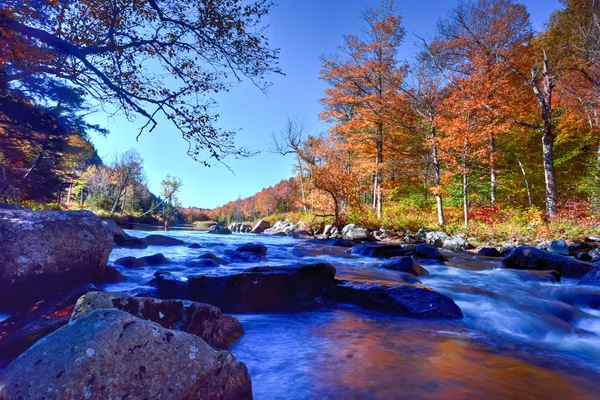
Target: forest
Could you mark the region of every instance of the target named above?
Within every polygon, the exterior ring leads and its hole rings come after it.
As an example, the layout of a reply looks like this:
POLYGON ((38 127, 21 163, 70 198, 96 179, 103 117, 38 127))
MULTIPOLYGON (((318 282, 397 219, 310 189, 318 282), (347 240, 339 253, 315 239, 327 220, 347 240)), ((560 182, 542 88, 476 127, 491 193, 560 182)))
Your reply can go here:
POLYGON ((564 0, 540 33, 533 30, 526 7, 511 0, 483 0, 459 3, 439 24, 432 40, 417 37, 418 50, 414 59, 400 59, 398 49, 408 38, 392 2, 364 11, 364 33, 344 35, 335 54, 323 58, 320 76, 329 86, 321 101, 323 110, 319 117, 331 127, 324 134, 310 134, 301 118, 290 118, 270 147, 279 154, 293 154, 295 162, 295 185, 285 181, 250 198, 236 200, 215 211, 231 216, 245 209, 245 218, 276 213, 309 211, 313 220, 323 217, 377 227, 417 229, 421 226, 438 226, 453 231, 470 229, 488 237, 490 233, 504 236, 525 235, 544 236, 551 232, 597 228, 600 169, 599 102, 600 86, 600 4, 592 0, 564 0), (265 192, 280 192, 270 197, 272 206, 264 206, 265 192))
POLYGON ((159 7, 152 0, 133 9, 138 17, 121 18, 128 6, 106 5, 101 14, 76 19, 67 2, 42 2, 38 10, 10 1, 0 24, 0 193, 4 202, 16 202, 39 208, 90 208, 111 217, 118 213, 180 222, 211 219, 224 222, 283 216, 286 212, 315 224, 352 222, 372 227, 415 230, 422 226, 482 235, 509 236, 590 231, 597 227, 600 168, 599 102, 600 84, 600 40, 599 3, 594 0, 564 0, 541 31, 533 31, 527 7, 513 0, 481 0, 458 3, 439 23, 433 38, 416 37, 416 56, 402 60, 399 49, 415 39, 404 30, 402 17, 390 0, 363 12, 364 31, 344 34, 337 50, 322 58, 320 77, 327 85, 319 117, 329 128, 327 132, 311 133, 301 116, 291 118, 264 148, 274 153, 294 158, 294 177, 247 198, 235 200, 210 212, 197 208, 183 209, 177 201, 180 180, 167 176, 158 195, 148 191, 141 156, 134 149, 100 159, 89 138, 91 132, 108 135, 105 128, 87 123, 85 116, 102 107, 147 120, 137 134, 141 135, 158 125, 157 113, 163 113, 189 144, 189 155, 207 166, 221 163, 227 157, 245 158, 253 154, 235 145, 233 132, 217 129, 218 115, 211 111, 211 102, 190 103, 179 101, 192 93, 227 91, 226 74, 249 77, 259 88, 266 89, 270 83, 257 78, 282 73, 277 64, 278 52, 244 26, 256 26, 271 5, 261 1, 244 10, 224 7, 223 16, 246 21, 231 37, 217 29, 228 20, 214 20, 213 37, 204 37, 197 27, 163 19, 165 29, 187 29, 190 35, 197 35, 202 44, 191 48, 174 37, 167 43, 159 33, 130 37, 127 30, 161 16, 159 7), (177 91, 170 81, 147 77, 141 68, 150 56, 181 81, 177 91), (224 72, 194 69, 192 59, 201 55, 213 68, 225 68, 224 72), (56 20, 72 34, 48 36, 43 33, 56 20), (98 18, 97 32, 110 31, 105 38, 83 30, 94 18, 98 18), (222 53, 211 50, 220 40, 222 53), (109 25, 111 12, 119 23, 109 25), (35 28, 24 25, 25 20, 34 22, 35 28))

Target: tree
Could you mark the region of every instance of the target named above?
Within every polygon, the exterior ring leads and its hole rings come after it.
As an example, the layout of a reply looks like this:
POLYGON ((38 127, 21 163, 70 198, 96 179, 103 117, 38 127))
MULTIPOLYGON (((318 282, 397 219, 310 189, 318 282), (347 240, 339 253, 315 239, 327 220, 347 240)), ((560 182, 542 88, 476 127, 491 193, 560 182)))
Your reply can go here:
POLYGON ((242 0, 24 0, 4 0, 0 6, 0 90, 18 90, 28 86, 28 79, 48 77, 63 80, 83 94, 105 106, 109 105, 131 119, 138 116, 145 120, 138 134, 154 129, 160 121, 160 115, 171 122, 189 144, 188 154, 207 165, 210 159, 220 161, 227 156, 245 156, 250 153, 233 143, 234 132, 220 130, 215 124, 218 116, 210 111, 215 102, 207 95, 228 90, 230 77, 239 81, 245 76, 263 91, 269 86, 265 75, 281 72, 277 65, 278 51, 269 47, 262 20, 272 7, 271 0, 246 1, 242 0))
POLYGON ((121 154, 116 154, 111 166, 112 177, 115 187, 115 199, 111 211, 111 217, 116 211, 120 200, 126 195, 126 191, 129 185, 143 178, 143 169, 142 165, 143 161, 139 153, 135 149, 131 149, 121 154))
POLYGON ((358 134, 357 142, 370 142, 368 157, 374 158, 373 177, 373 208, 381 219, 383 203, 382 185, 384 181, 383 169, 385 140, 392 133, 393 105, 406 72, 406 66, 397 61, 397 52, 405 34, 401 21, 401 17, 394 14, 392 1, 382 3, 380 8, 376 10, 368 8, 363 17, 369 27, 364 40, 354 35, 344 35, 344 45, 337 56, 324 60, 320 78, 328 82, 332 87, 326 90, 326 97, 322 100, 325 110, 321 115, 323 119, 334 124, 331 131, 348 138, 358 134))
POLYGON ((295 154, 297 164, 297 168, 299 172, 302 201, 303 210, 306 212, 306 204, 305 191, 304 174, 302 162, 302 147, 307 131, 306 122, 298 117, 293 119, 288 116, 284 130, 277 136, 273 135, 271 147, 271 152, 285 156, 289 154, 295 154))

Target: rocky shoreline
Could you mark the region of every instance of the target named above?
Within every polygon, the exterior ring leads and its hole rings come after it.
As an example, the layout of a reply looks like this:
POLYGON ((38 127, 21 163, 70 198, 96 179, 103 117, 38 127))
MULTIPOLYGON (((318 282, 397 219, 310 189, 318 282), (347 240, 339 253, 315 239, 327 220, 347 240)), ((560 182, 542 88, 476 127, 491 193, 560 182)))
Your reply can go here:
MULTIPOLYGON (((0 323, 0 359, 12 362, 1 375, 0 398, 28 398, 43 391, 53 398, 161 397, 166 399, 195 398, 252 398, 252 383, 246 366, 226 350, 243 335, 243 327, 236 318, 222 313, 254 313, 291 312, 322 307, 350 306, 413 318, 440 319, 462 319, 462 311, 452 299, 421 284, 420 277, 427 276, 427 263, 443 263, 449 254, 475 250, 463 237, 422 230, 414 236, 393 239, 384 229, 374 232, 350 224, 340 231, 330 226, 318 235, 311 234, 303 224, 277 223, 273 227, 261 220, 253 227, 241 224, 211 230, 212 234, 230 234, 234 231, 298 238, 323 247, 348 249, 352 255, 381 261, 377 268, 399 272, 394 284, 371 283, 357 278, 338 277, 336 268, 328 264, 268 265, 252 266, 230 274, 193 273, 183 280, 158 270, 151 282, 154 291, 136 296, 98 290, 95 285, 127 279, 118 269, 106 262, 113 246, 135 248, 182 246, 197 248, 201 246, 164 235, 150 235, 143 238, 133 238, 111 221, 101 221, 90 212, 36 212, 21 210, 0 210, 0 251, 4 258, 0 270, 0 312, 10 312, 11 316, 0 323)), ((474 257, 502 259, 502 267, 522 271, 528 279, 559 283, 561 276, 579 279, 581 285, 600 285, 600 269, 596 263, 596 246, 553 241, 544 249, 527 246, 479 249, 474 257)), ((218 256, 207 251, 185 264, 192 268, 216 267, 230 263, 265 263, 269 248, 261 244, 249 243, 218 256)), ((121 268, 137 268, 170 263, 164 255, 158 253, 152 256, 120 258, 113 263, 121 268)), ((302 253, 302 246, 293 250, 302 253)))

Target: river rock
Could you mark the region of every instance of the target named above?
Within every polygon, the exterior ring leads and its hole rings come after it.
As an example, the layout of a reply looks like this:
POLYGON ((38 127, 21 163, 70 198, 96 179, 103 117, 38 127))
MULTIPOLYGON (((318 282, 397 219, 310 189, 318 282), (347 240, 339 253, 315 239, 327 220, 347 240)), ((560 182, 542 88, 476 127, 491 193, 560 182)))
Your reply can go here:
POLYGON ((255 225, 251 232, 254 233, 260 234, 264 232, 266 229, 270 228, 270 223, 267 221, 263 220, 259 220, 255 225))
POLYGON ((307 266, 257 267, 248 269, 243 272, 226 276, 214 275, 207 275, 189 276, 187 282, 178 281, 167 275, 158 276, 155 282, 158 288, 160 298, 183 298, 215 305, 225 312, 238 313, 266 312, 275 311, 286 311, 314 304, 315 300, 321 297, 335 285, 335 268, 328 264, 305 265, 307 266))
POLYGON ((228 235, 233 233, 227 228, 221 228, 217 226, 212 226, 208 233, 213 234, 228 235))
POLYGON ((417 263, 410 257, 395 257, 379 265, 379 267, 390 270, 405 272, 413 275, 418 276, 428 275, 429 273, 427 270, 417 263))
POLYGON ((120 265, 129 268, 133 268, 146 266, 153 265, 164 265, 170 263, 162 253, 158 253, 153 255, 138 258, 131 256, 123 257, 118 259, 114 261, 114 264, 120 265))
POLYGON ((134 248, 143 249, 148 247, 148 243, 143 239, 137 238, 129 235, 112 220, 103 220, 104 224, 113 236, 114 244, 120 247, 127 248, 134 248))
POLYGON ((69 317, 78 299, 83 295, 91 291, 97 290, 92 284, 82 284, 70 290, 51 299, 41 301, 36 304, 36 306, 16 313, 4 321, 0 322, 0 359, 14 359, 23 352, 40 339, 65 325, 69 322, 69 317))
POLYGON ((557 254, 567 256, 569 255, 569 249, 566 242, 563 240, 556 240, 551 242, 549 246, 547 247, 547 251, 557 254))
POLYGON ((593 257, 588 253, 584 252, 578 252, 575 254, 575 258, 581 261, 588 262, 589 262, 593 261, 593 257))
POLYGON ((353 224, 348 224, 342 229, 341 233, 343 238, 348 240, 365 241, 372 241, 376 239, 372 235, 367 229, 358 227, 353 224))
POLYGON ((261 244, 247 243, 235 249, 238 252, 249 252, 258 254, 264 257, 267 253, 267 247, 261 244))
POLYGON ((595 268, 587 273, 579 280, 578 285, 587 285, 600 286, 600 268, 595 268))
POLYGON ((431 259, 443 261, 445 258, 438 250, 434 245, 430 244, 422 244, 415 247, 413 257, 418 258, 431 259))
POLYGON ((203 247, 199 244, 197 243, 193 243, 189 245, 188 248, 197 249, 203 247))
POLYGON ((522 246, 513 250, 506 256, 502 262, 505 268, 535 270, 555 270, 561 273, 562 276, 581 278, 588 272, 594 269, 595 265, 577 260, 574 258, 564 256, 527 246, 522 246))
POLYGON ((297 230, 287 234, 287 236, 291 237, 295 239, 311 239, 314 237, 308 231, 304 230, 297 230))
POLYGON ((462 313, 459 307, 449 298, 435 291, 425 287, 409 285, 400 285, 392 287, 347 281, 341 281, 332 293, 333 298, 338 302, 350 304, 369 309, 391 313, 421 318, 462 318, 462 313))
POLYGON ((112 235, 99 218, 89 211, 50 211, 0 210, 0 309, 19 309, 40 300, 47 299, 82 283, 91 281, 94 277, 102 275, 106 266, 113 240, 112 235))
POLYGON ((155 246, 174 246, 186 244, 182 240, 171 237, 162 235, 150 235, 145 237, 146 242, 150 245, 155 246))
POLYGON ((118 269, 111 265, 107 265, 101 275, 96 276, 92 279, 92 283, 97 285, 101 284, 114 283, 122 282, 127 280, 127 277, 121 273, 118 269))
POLYGON ((515 245, 515 244, 510 243, 506 243, 502 245, 500 249, 500 253, 504 256, 505 256, 518 246, 515 245))
POLYGON ((441 247, 447 250, 456 251, 463 251, 469 248, 470 247, 469 242, 462 238, 463 237, 457 236, 455 235, 444 240, 442 245, 441 247))
POLYGON ((377 243, 362 243, 355 246, 351 249, 352 254, 355 254, 368 257, 385 258, 398 257, 403 256, 405 252, 401 245, 396 245, 377 243))
POLYGON ((115 292, 90 292, 79 298, 73 310, 71 322, 96 309, 118 309, 145 320, 153 321, 166 328, 190 333, 200 337, 213 347, 225 349, 235 342, 243 333, 242 327, 236 318, 222 314, 219 308, 207 304, 178 300, 163 300, 144 297, 133 297, 115 292))
POLYGON ((436 247, 442 247, 445 241, 445 240, 449 239, 449 236, 444 232, 438 231, 434 231, 436 232, 426 232, 425 235, 425 242, 436 247))
POLYGON ((219 267, 220 264, 211 259, 201 258, 197 258, 197 259, 185 261, 183 264, 187 267, 196 268, 214 268, 219 267))
POLYGON ((497 249, 492 247, 484 247, 479 250, 477 254, 479 256, 492 257, 496 257, 498 258, 503 257, 502 253, 497 249))
POLYGON ((155 323, 137 318, 123 311, 102 309, 89 313, 43 339, 7 367, 2 376, 3 383, 0 387, 0 399, 29 399, 42 397, 58 399, 104 398, 109 399, 252 399, 251 383, 246 366, 236 361, 234 355, 227 351, 215 350, 199 337, 188 333, 166 329, 155 323))
POLYGON ((222 264, 222 262, 219 257, 212 253, 208 252, 207 252, 205 253, 204 253, 199 256, 198 255, 198 259, 208 259, 212 260, 218 264, 222 264))

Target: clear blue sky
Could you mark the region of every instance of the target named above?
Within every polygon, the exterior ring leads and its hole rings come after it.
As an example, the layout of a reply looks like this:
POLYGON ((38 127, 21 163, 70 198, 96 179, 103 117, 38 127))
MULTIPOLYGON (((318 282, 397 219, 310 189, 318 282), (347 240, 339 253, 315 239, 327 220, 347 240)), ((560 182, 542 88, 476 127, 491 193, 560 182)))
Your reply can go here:
MULTIPOLYGON (((187 144, 170 124, 163 122, 151 134, 145 133, 136 143, 136 135, 142 121, 129 122, 123 117, 109 118, 106 114, 98 113, 93 116, 93 121, 107 127, 111 133, 106 137, 92 137, 100 155, 108 161, 114 153, 136 148, 142 156, 150 190, 159 194, 160 182, 168 174, 181 178, 184 184, 180 197, 183 205, 213 208, 236 198, 249 196, 292 175, 293 158, 271 154, 266 150, 272 134, 281 130, 285 123, 287 115, 304 117, 312 134, 327 130, 317 117, 321 109, 319 102, 327 85, 318 79, 321 56, 334 54, 343 34, 358 34, 364 26, 360 16, 365 6, 376 7, 380 0, 280 0, 268 18, 270 26, 268 36, 272 45, 281 49, 280 65, 286 76, 272 76, 273 85, 266 96, 250 83, 242 83, 229 92, 218 97, 219 107, 216 111, 221 115, 220 124, 225 129, 242 129, 236 141, 261 153, 249 159, 229 160, 228 164, 236 175, 221 165, 207 169, 187 156, 187 144)), ((456 0, 396 0, 395 7, 402 16, 407 35, 400 56, 409 60, 415 51, 415 34, 429 39, 434 34, 437 21, 456 5, 456 0)), ((559 7, 559 0, 525 0, 535 30, 541 29, 552 11, 559 7)))

